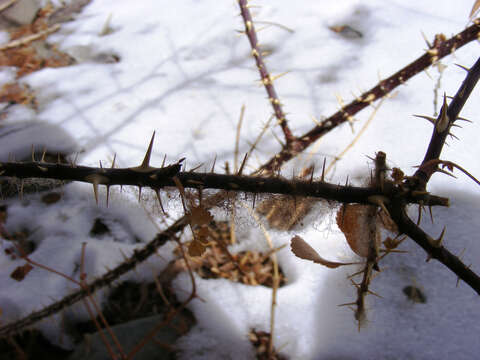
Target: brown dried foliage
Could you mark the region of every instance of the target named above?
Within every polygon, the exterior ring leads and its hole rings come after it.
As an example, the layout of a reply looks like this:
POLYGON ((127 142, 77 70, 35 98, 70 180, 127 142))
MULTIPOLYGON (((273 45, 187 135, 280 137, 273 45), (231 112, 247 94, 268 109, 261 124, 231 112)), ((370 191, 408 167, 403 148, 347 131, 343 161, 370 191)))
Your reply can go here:
MULTIPOLYGON (((269 287, 273 287, 273 264, 269 253, 265 254, 257 251, 245 251, 234 254, 229 253, 226 245, 230 243, 230 230, 228 222, 217 222, 209 225, 208 228, 210 239, 209 245, 201 256, 193 257, 189 260, 193 269, 200 277, 208 279, 222 278, 252 286, 261 285, 269 287)), ((280 272, 280 285, 286 284, 286 277, 280 272)), ((192 244, 199 241, 193 240, 185 245, 190 249, 192 244)))
MULTIPOLYGON (((0 52, 0 66, 12 66, 17 68, 17 78, 47 67, 59 67, 71 65, 73 61, 69 55, 60 51, 53 45, 49 45, 44 42, 46 35, 34 41, 22 43, 18 46, 10 48, 4 49, 0 52)), ((39 11, 36 18, 32 24, 29 24, 10 30, 10 40, 19 40, 49 29, 49 25, 48 21, 49 17, 54 11, 53 6, 49 4, 39 11)))

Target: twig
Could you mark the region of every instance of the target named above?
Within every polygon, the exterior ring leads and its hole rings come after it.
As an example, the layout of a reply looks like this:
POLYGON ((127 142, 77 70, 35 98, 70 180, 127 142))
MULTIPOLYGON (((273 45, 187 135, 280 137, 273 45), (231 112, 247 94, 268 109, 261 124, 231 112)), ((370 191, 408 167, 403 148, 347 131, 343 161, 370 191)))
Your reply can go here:
POLYGON ((279 269, 278 264, 278 260, 274 246, 270 236, 267 230, 261 221, 254 209, 249 207, 245 202, 241 202, 241 204, 250 214, 254 218, 255 222, 259 225, 263 233, 268 245, 270 249, 270 254, 272 261, 273 265, 272 288, 272 296, 270 312, 270 327, 268 347, 268 353, 269 357, 272 356, 274 348, 273 335, 274 337, 275 312, 277 293, 280 282, 279 269))
POLYGON ((286 117, 275 89, 273 85, 274 78, 268 71, 265 63, 263 59, 262 52, 258 45, 258 41, 252 17, 248 7, 248 0, 237 0, 241 10, 241 14, 245 27, 245 32, 248 38, 252 50, 251 54, 255 59, 257 67, 261 77, 261 81, 265 88, 279 125, 281 126, 286 141, 287 147, 296 140, 288 126, 286 117))
POLYGON ((50 316, 55 313, 60 311, 66 307, 72 305, 103 287, 110 284, 124 274, 134 269, 139 264, 155 253, 157 249, 173 238, 177 234, 184 229, 188 222, 185 216, 177 220, 177 221, 165 230, 156 235, 154 239, 147 243, 144 248, 134 251, 133 255, 113 269, 109 271, 101 277, 95 280, 84 289, 80 289, 41 310, 32 313, 24 318, 12 323, 0 327, 0 337, 8 336, 19 332, 45 318, 50 316))
POLYGON ((2 46, 0 46, 0 51, 1 51, 17 47, 22 46, 39 39, 50 34, 59 30, 60 28, 60 24, 56 24, 46 29, 34 34, 29 35, 19 39, 13 40, 6 44, 2 46))
POLYGON ((441 245, 441 238, 437 239, 434 239, 426 233, 419 227, 406 215, 405 204, 402 200, 398 200, 386 206, 392 218, 396 224, 400 233, 407 235, 427 252, 429 258, 433 258, 439 261, 448 268, 480 295, 480 277, 476 274, 458 258, 441 245))

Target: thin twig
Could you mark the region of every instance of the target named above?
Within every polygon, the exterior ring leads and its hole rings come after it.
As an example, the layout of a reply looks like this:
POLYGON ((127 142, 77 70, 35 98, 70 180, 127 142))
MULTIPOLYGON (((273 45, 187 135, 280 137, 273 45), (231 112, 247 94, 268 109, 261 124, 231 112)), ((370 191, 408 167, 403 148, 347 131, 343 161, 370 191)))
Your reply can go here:
POLYGON ((274 334, 275 314, 275 308, 277 304, 277 293, 280 282, 279 268, 277 255, 271 238, 267 230, 264 225, 261 221, 254 209, 249 207, 245 202, 241 202, 241 204, 249 213, 253 217, 255 221, 260 227, 270 249, 273 266, 272 287, 272 296, 270 312, 270 328, 268 348, 268 353, 269 357, 273 354, 274 346, 273 338, 274 334))
POLYGON ((270 102, 272 106, 279 125, 281 126, 287 146, 289 146, 295 139, 289 127, 288 126, 286 116, 282 108, 282 106, 273 84, 274 78, 268 71, 265 63, 263 59, 262 52, 258 45, 258 41, 252 17, 248 7, 248 0, 237 0, 241 10, 241 14, 245 27, 245 32, 248 38, 252 50, 251 53, 255 59, 258 70, 260 74, 261 81, 265 88, 270 102))
POLYGON ((60 24, 56 24, 44 30, 40 31, 37 33, 26 36, 19 39, 13 40, 6 44, 2 46, 0 46, 0 51, 2 51, 13 48, 22 46, 39 39, 50 34, 59 30, 60 28, 60 24))

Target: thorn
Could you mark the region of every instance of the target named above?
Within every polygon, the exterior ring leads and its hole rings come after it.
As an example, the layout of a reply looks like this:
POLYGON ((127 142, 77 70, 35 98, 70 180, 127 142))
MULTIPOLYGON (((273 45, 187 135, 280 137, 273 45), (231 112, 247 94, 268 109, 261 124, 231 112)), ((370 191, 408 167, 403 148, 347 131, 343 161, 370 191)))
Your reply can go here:
POLYGON ((136 169, 140 168, 142 170, 147 170, 147 171, 151 169, 150 164, 149 166, 151 154, 152 151, 155 134, 155 131, 154 131, 151 138, 150 142, 143 161, 142 164, 136 169))
POLYGON ((313 164, 312 167, 311 171, 310 178, 309 182, 311 183, 313 182, 313 178, 315 169, 315 164, 313 164))
POLYGON ((99 166, 102 171, 103 169, 103 168, 101 160, 99 160, 99 166))
POLYGON ((272 82, 285 75, 289 73, 289 71, 288 71, 272 76, 270 76, 270 81, 272 82))
POLYGON ((367 294, 368 293, 375 296, 383 299, 383 297, 377 293, 376 293, 371 290, 367 290, 367 294))
POLYGON ((349 175, 347 175, 346 182, 345 183, 345 187, 349 186, 348 185, 349 175))
POLYGON ((454 175, 442 169, 437 169, 436 172, 438 172, 443 173, 456 179, 457 177, 454 175))
POLYGON ((360 284, 359 284, 354 281, 352 280, 354 279, 350 279, 351 282, 353 286, 355 286, 358 290, 360 286, 360 284))
POLYGON ((240 167, 238 171, 237 175, 242 175, 243 170, 246 163, 247 157, 248 159, 248 152, 247 152, 244 157, 240 167))
POLYGON ((336 305, 339 307, 349 306, 356 305, 356 302, 350 302, 352 303, 347 303, 336 305))
POLYGON ((44 146, 40 162, 42 163, 45 162, 46 149, 44 146))
POLYGON ((443 239, 446 231, 446 227, 445 225, 438 239, 432 241, 431 245, 436 248, 440 248, 442 245, 443 239))
POLYGON ((165 153, 162 163, 161 168, 163 168, 164 167, 167 155, 165 153))
POLYGON ((35 149, 33 143, 31 146, 31 156, 32 162, 36 162, 35 157, 35 149))
POLYGON ((324 178, 325 173, 326 157, 324 157, 324 160, 322 168, 321 180, 319 181, 324 182, 325 179, 324 178))
POLYGON ((377 195, 373 195, 373 196, 368 197, 368 201, 373 204, 381 207, 381 208, 385 213, 391 217, 385 205, 386 202, 388 202, 388 198, 384 197, 386 196, 377 195))
POLYGON ((459 64, 455 63, 454 65, 455 65, 464 70, 468 72, 471 70, 469 68, 459 64))
POLYGON ((107 177, 97 174, 90 174, 85 177, 85 181, 92 183, 93 187, 94 195, 97 206, 98 204, 98 185, 101 184, 108 184, 109 180, 107 177))
POLYGON ((112 161, 111 168, 112 169, 115 167, 116 153, 115 153, 112 161))
POLYGON ((422 216, 423 205, 423 201, 422 200, 420 205, 419 203, 418 211, 417 226, 419 226, 421 224, 422 216))
POLYGON ((252 208, 253 209, 255 209, 256 195, 256 193, 253 193, 252 208))
POLYGON ((429 208, 429 212, 432 224, 434 223, 434 220, 432 211, 432 207, 430 204, 429 208))
POLYGON ((470 120, 463 117, 457 117, 456 121, 457 120, 465 121, 467 122, 472 123, 474 122, 470 120))
POLYGON ((419 118, 427 119, 425 120, 427 120, 434 125, 435 125, 436 120, 437 119, 429 116, 414 114, 412 115, 419 118))
POLYGON ((93 185, 94 196, 95 198, 96 204, 98 207, 98 184, 99 183, 95 182, 91 185, 93 185))
POLYGON ((437 121, 436 122, 436 129, 437 133, 440 133, 445 131, 449 125, 450 121, 447 113, 448 107, 447 102, 447 98, 446 93, 444 93, 443 102, 443 104, 437 121))
POLYGON ((427 38, 424 32, 422 31, 421 30, 421 34, 423 38, 427 45, 428 49, 431 49, 433 46, 432 45, 427 38))
POLYGON ((189 172, 191 173, 197 170, 205 164, 203 163, 202 163, 197 166, 191 169, 190 170, 189 172))
POLYGON ((450 131, 448 135, 457 140, 459 140, 459 138, 455 135, 452 133, 450 131))
POLYGON ((153 190, 155 191, 160 207, 163 214, 165 215, 166 213, 163 206, 160 194, 160 192, 158 188, 154 189, 153 190))
POLYGON ((216 153, 214 159, 211 170, 211 171, 209 172, 214 173, 215 164, 216 164, 217 155, 216 153))

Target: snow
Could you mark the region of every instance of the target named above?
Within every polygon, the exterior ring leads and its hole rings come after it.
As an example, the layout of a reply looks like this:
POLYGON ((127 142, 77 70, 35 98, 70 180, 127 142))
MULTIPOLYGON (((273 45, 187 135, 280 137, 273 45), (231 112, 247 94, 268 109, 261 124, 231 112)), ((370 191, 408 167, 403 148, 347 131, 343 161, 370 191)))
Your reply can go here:
MULTIPOLYGON (((244 36, 234 32, 243 28, 236 1, 189 1, 170 3, 146 0, 135 6, 125 0, 112 2, 94 0, 72 22, 64 24, 49 40, 79 60, 79 65, 39 71, 20 80, 35 89, 40 105, 37 114, 16 105, 7 118, 8 125, 21 127, 20 137, 1 136, 7 128, 0 129, 2 162, 12 153, 17 158, 30 155, 33 139, 39 152, 44 145, 70 153, 80 151, 78 163, 95 166, 116 156, 118 167, 139 165, 154 129, 157 135, 151 162, 159 166, 165 153, 171 162, 186 156, 188 169, 202 163, 208 168, 216 155, 218 164, 232 162, 236 128, 242 104, 247 105, 240 139, 240 154, 245 153, 272 113, 244 36), (113 30, 108 35, 100 35, 106 24, 113 30)), ((436 261, 425 262, 426 254, 409 240, 400 247, 410 253, 389 255, 381 264, 382 272, 373 280, 372 289, 383 298, 368 297, 368 324, 359 332, 350 309, 336 305, 355 300, 355 291, 347 278, 356 268, 328 269, 295 257, 287 247, 278 253, 280 265, 290 282, 278 291, 274 346, 291 359, 452 359, 473 359, 479 352, 480 309, 476 294, 465 284, 456 285, 455 275, 436 261), (410 284, 419 287, 427 297, 426 304, 412 303, 401 290, 410 284)), ((265 59, 271 73, 290 72, 274 83, 295 134, 303 134, 314 125, 311 116, 320 119, 338 110, 336 93, 347 101, 377 83, 379 74, 383 79, 420 56, 426 48, 422 33, 430 40, 440 31, 448 37, 465 28, 472 1, 370 1, 338 0, 333 3, 277 0, 273 3, 258 1, 259 8, 252 8, 256 20, 270 21, 294 29, 293 33, 274 25, 258 33, 260 42, 273 53, 265 59), (361 38, 342 36, 327 27, 347 24, 362 34, 361 38)), ((123 257, 146 242, 158 231, 142 207, 134 201, 132 192, 112 193, 110 207, 105 209, 103 189, 97 207, 90 186, 72 183, 64 188, 60 202, 46 206, 38 194, 25 196, 24 200, 7 199, 9 215, 6 226, 8 231, 32 230, 36 247, 32 259, 75 277, 83 242, 87 242, 86 271, 90 280, 122 261, 123 257), (95 238, 89 232, 97 216, 110 225, 113 234, 95 238)), ((408 81, 384 101, 366 132, 329 175, 329 181, 344 183, 347 175, 355 184, 365 183, 372 165, 367 157, 384 150, 389 165, 399 167, 410 175, 422 159, 432 131, 431 124, 411 114, 433 115, 434 86, 439 75, 434 67, 408 81)), ((217 280, 196 279, 199 298, 190 303, 198 324, 179 341, 181 359, 251 359, 253 351, 246 336, 250 328, 269 330, 271 290, 217 280)), ((457 179, 435 174, 428 187, 433 193, 450 197, 452 205, 447 209, 434 209, 435 225, 426 217, 421 226, 434 237, 447 225, 446 246, 478 272, 480 249, 476 236, 480 225, 474 221, 480 205, 477 185, 460 173, 457 179)), ((36 268, 19 284, 8 275, 24 261, 12 259, 0 252, 2 323, 17 319, 66 295, 76 286, 65 279, 36 268)), ((277 247, 288 242, 293 235, 300 235, 324 257, 333 260, 356 260, 334 222, 334 208, 319 204, 307 218, 304 226, 285 233, 269 229, 277 247)), ((476 88, 461 115, 475 121, 453 131, 461 140, 450 140, 441 157, 456 162, 474 174, 480 174, 477 141, 480 125, 476 118, 480 108, 476 88)), ((287 176, 314 161, 319 169, 324 157, 329 161, 347 146, 355 134, 348 125, 337 128, 320 141, 311 159, 308 150, 284 169, 287 176)), ((472 43, 441 61, 446 66, 438 93, 454 94, 466 74, 454 63, 471 66, 478 55, 478 44, 472 43)), ((243 240, 234 251, 267 246, 260 229, 244 210, 237 216, 243 240)), ((138 281, 150 279, 172 259, 170 243, 153 259, 128 276, 138 281)), ((281 149, 269 130, 246 168, 253 169, 281 149)), ((39 326, 53 342, 59 343, 61 328, 46 320, 39 326)), ((189 280, 184 273, 174 281, 179 297, 188 296, 189 280)), ((88 318, 80 303, 69 314, 69 321, 88 318)), ((374 109, 370 108, 355 116, 356 133, 374 109)), ((0 72, 2 83, 12 79, 11 68, 0 72)), ((175 200, 168 204, 174 215, 175 200)), ((66 338, 61 346, 71 347, 66 338)), ((279 127, 272 129, 281 138, 279 127)), ((106 293, 98 292, 100 302, 106 293)))

